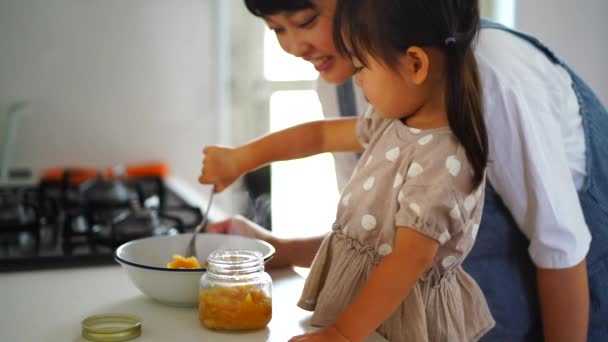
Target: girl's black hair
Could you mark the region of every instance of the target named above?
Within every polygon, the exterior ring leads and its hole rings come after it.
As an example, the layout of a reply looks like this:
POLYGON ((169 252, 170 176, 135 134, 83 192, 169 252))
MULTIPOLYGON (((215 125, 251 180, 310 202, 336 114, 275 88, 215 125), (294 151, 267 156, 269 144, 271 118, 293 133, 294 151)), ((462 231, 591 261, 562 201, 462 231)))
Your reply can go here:
POLYGON ((467 156, 473 167, 475 186, 479 185, 483 179, 484 172, 488 159, 488 140, 483 115, 482 95, 477 64, 474 56, 473 45, 480 28, 479 4, 476 0, 338 0, 334 21, 333 32, 335 44, 338 52, 344 56, 357 58, 366 67, 366 56, 370 56, 395 69, 399 63, 399 57, 411 46, 440 48, 445 53, 446 59, 447 80, 445 92, 445 98, 449 123, 451 129, 465 149, 467 156))
POLYGON ((245 0, 245 4, 247 8, 250 12, 256 16, 260 17, 264 17, 269 15, 273 15, 277 14, 281 12, 291 12, 300 10, 307 9, 315 8, 314 4, 309 0, 245 0))

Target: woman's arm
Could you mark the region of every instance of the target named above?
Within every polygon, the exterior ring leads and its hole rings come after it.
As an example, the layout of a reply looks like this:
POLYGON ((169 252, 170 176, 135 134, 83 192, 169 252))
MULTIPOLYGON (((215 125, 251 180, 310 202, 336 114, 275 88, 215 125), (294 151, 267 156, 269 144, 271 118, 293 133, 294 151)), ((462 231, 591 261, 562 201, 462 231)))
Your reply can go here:
POLYGON ((589 295, 586 261, 584 260, 574 267, 562 269, 537 269, 537 280, 545 341, 550 342, 562 341, 569 342, 586 341, 588 329, 590 300, 589 295))
MULTIPOLYGON (((310 335, 310 340, 316 340, 315 334, 324 335, 326 340, 336 340, 336 332, 349 341, 362 341, 368 336, 390 316, 409 294, 413 286, 420 277, 432 264, 439 245, 436 241, 412 229, 405 227, 398 227, 393 252, 385 257, 370 275, 369 279, 351 304, 346 308, 332 325, 310 335)), ((292 338, 293 341, 307 341, 307 337, 304 335, 292 338)))
POLYGON ((322 234, 324 235, 302 238, 282 239, 278 239, 275 248, 281 257, 273 267, 295 266, 308 268, 310 267, 323 240, 327 234, 322 234))
POLYGON ((263 240, 274 246, 276 251, 273 257, 265 266, 269 268, 276 268, 290 266, 310 267, 318 249, 322 241, 326 234, 314 237, 287 239, 282 239, 277 237, 269 231, 241 215, 237 215, 229 219, 209 224, 206 229, 207 233, 232 234, 263 240))

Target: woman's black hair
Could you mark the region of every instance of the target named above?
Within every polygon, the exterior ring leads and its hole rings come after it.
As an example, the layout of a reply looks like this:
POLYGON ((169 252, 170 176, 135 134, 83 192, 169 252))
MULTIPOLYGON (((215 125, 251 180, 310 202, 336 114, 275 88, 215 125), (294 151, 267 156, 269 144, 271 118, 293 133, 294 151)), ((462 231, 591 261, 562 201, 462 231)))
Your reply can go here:
POLYGON ((256 16, 260 17, 264 17, 269 15, 273 15, 277 14, 281 12, 291 12, 300 10, 307 9, 315 8, 314 4, 309 0, 245 0, 245 4, 247 8, 250 12, 256 16))
POLYGON ((337 51, 344 56, 357 58, 365 67, 367 55, 395 69, 399 63, 399 58, 411 46, 440 48, 445 53, 447 76, 445 95, 449 126, 465 149, 467 156, 473 167, 475 186, 479 185, 483 179, 484 172, 488 159, 488 140, 483 115, 482 95, 477 64, 473 50, 473 45, 480 29, 479 0, 338 0, 334 19, 333 34, 337 51))

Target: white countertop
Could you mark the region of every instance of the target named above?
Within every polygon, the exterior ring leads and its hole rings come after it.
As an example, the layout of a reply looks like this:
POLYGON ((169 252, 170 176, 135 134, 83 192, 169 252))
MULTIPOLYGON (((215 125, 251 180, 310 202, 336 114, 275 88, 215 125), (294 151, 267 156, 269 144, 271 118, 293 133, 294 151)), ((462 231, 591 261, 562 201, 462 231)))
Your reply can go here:
MULTIPOLYGON (((106 313, 126 313, 138 315, 142 320, 142 335, 132 341, 150 342, 183 341, 219 341, 223 342, 258 341, 286 341, 292 336, 314 329, 308 323, 311 313, 295 306, 305 280, 291 269, 272 270, 270 273, 273 279, 273 318, 266 329, 247 333, 225 333, 213 332, 202 327, 198 320, 197 308, 179 308, 163 305, 146 297, 134 287, 121 266, 111 266, 24 272, 0 273, 0 341, 21 342, 45 341, 54 342, 84 342, 89 341, 81 337, 81 320, 90 315, 106 313)), ((380 342, 386 340, 375 333, 365 342, 380 342)))

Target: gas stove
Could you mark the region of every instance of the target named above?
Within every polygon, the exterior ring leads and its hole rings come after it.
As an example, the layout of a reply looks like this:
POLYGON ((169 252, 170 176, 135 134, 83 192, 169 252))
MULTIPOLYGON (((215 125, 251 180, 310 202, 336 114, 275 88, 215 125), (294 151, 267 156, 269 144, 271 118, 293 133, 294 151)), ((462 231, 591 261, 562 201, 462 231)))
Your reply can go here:
POLYGON ((191 231, 202 218, 200 208, 191 205, 180 195, 169 187, 161 177, 133 177, 121 179, 110 179, 100 176, 83 181, 77 181, 67 172, 60 180, 45 180, 36 185, 0 187, 0 272, 71 267, 114 263, 112 252, 121 244, 131 240, 150 236, 176 234, 191 231))

